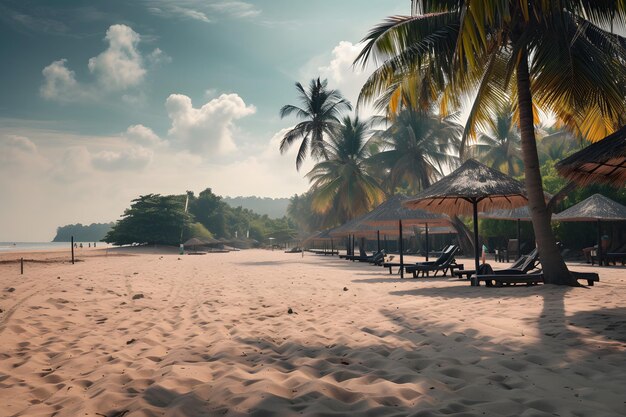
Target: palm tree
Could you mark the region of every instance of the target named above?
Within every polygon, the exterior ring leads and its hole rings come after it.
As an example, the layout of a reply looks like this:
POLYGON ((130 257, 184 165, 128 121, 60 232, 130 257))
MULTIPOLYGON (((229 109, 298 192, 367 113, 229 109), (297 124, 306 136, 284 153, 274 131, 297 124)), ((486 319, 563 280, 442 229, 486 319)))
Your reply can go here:
POLYGON ((280 145, 280 150, 283 154, 294 142, 301 140, 296 161, 296 167, 298 171, 309 153, 314 159, 319 160, 327 156, 325 147, 324 136, 330 136, 338 130, 340 123, 340 118, 343 111, 352 109, 351 105, 341 94, 338 90, 327 89, 327 80, 321 81, 319 77, 310 81, 308 91, 297 81, 296 88, 299 93, 299 98, 303 106, 285 105, 280 109, 280 117, 283 118, 295 113, 298 118, 303 120, 285 134, 280 145))
POLYGON ((509 175, 520 175, 523 170, 523 165, 520 153, 521 140, 518 127, 514 120, 514 114, 511 104, 500 108, 494 113, 494 117, 487 121, 489 128, 487 133, 479 133, 477 143, 472 145, 469 150, 473 157, 494 168, 509 175))
POLYGON ((388 174, 385 180, 385 187, 391 195, 400 187, 411 193, 416 193, 429 186, 442 176, 444 170, 457 164, 458 159, 453 153, 458 150, 458 142, 463 128, 454 121, 454 116, 442 118, 427 111, 414 110, 404 106, 396 116, 387 116, 390 126, 379 134, 382 150, 370 158, 372 164, 384 168, 388 174))
POLYGON ((623 26, 626 21, 626 3, 621 1, 560 0, 556 1, 514 0, 414 0, 419 15, 408 17, 392 17, 370 31, 365 39, 366 44, 356 61, 366 63, 372 55, 383 62, 364 86, 370 97, 384 93, 392 82, 415 73, 423 74, 444 98, 443 102, 459 105, 464 97, 475 94, 463 140, 472 135, 489 118, 489 110, 503 105, 512 96, 519 112, 522 158, 525 170, 525 180, 535 234, 547 283, 576 285, 557 248, 550 224, 550 216, 544 200, 534 127, 533 103, 575 126, 590 139, 599 139, 622 122, 621 115, 625 114, 626 58, 626 39, 602 29, 617 24, 623 26))
POLYGON ((371 136, 370 123, 361 121, 358 116, 353 119, 346 115, 338 132, 332 136, 327 145, 327 159, 318 163, 314 167, 307 175, 312 183, 312 189, 313 194, 312 207, 315 212, 326 214, 326 226, 343 223, 370 210, 382 201, 384 194, 375 176, 370 173, 370 166, 367 160, 370 156, 371 144, 370 140, 371 136))

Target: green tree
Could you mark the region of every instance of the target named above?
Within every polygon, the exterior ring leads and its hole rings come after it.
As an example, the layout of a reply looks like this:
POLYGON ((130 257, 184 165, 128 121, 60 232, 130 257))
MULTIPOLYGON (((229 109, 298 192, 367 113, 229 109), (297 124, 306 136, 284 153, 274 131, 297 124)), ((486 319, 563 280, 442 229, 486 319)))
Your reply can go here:
POLYGON ((226 217, 227 205, 221 201, 221 197, 216 195, 212 191, 210 187, 199 193, 198 198, 190 194, 189 207, 189 213, 201 224, 215 235, 219 237, 227 237, 227 221, 226 217))
POLYGON ((358 116, 352 119, 346 115, 339 131, 329 141, 327 150, 328 159, 317 163, 307 176, 312 183, 312 207, 314 211, 325 214, 325 226, 330 226, 342 223, 366 212, 381 202, 384 194, 376 178, 369 173, 368 159, 370 155, 370 145, 369 141, 371 137, 370 123, 361 121, 358 116))
POLYGON ((105 237, 103 241, 117 245, 121 245, 137 243, 175 245, 180 244, 181 230, 190 228, 192 217, 184 211, 184 196, 163 196, 156 194, 148 194, 133 200, 130 208, 125 210, 122 219, 118 221, 105 237))
POLYGON ((316 160, 324 159, 327 155, 324 137, 329 137, 338 131, 342 112, 352 109, 351 105, 341 94, 338 90, 328 89, 326 80, 312 79, 307 90, 297 81, 296 86, 302 107, 291 105, 286 105, 281 108, 280 113, 281 119, 293 114, 302 121, 284 135, 280 145, 281 154, 292 146, 294 142, 301 141, 296 160, 296 167, 298 171, 309 153, 316 160))
POLYGON ((300 195, 294 195, 290 200, 287 210, 287 215, 297 226, 300 231, 304 233, 310 233, 320 229, 324 223, 324 215, 313 211, 312 207, 313 193, 311 189, 305 193, 300 195))
POLYGON ((625 114, 626 58, 626 39, 601 28, 626 22, 626 3, 584 0, 537 1, 519 0, 414 0, 419 15, 408 17, 393 17, 371 30, 365 39, 366 44, 357 61, 367 62, 372 55, 383 61, 363 89, 371 96, 385 92, 391 82, 416 73, 424 74, 441 93, 443 102, 459 104, 463 97, 475 94, 464 137, 468 137, 489 118, 489 110, 505 104, 509 97, 513 97, 519 114, 522 159, 524 163, 525 181, 533 223, 546 283, 576 285, 556 245, 544 199, 534 127, 534 103, 575 127, 591 140, 598 140, 622 122, 621 115, 625 114))
POLYGON ((519 176, 523 171, 523 165, 520 153, 521 138, 514 117, 514 113, 512 105, 508 104, 499 108, 493 113, 493 117, 486 121, 489 129, 485 132, 479 133, 477 142, 468 149, 472 156, 491 167, 512 176, 519 176))
POLYGON ((454 121, 455 116, 445 117, 440 117, 428 111, 414 110, 410 108, 403 108, 397 115, 387 116, 390 126, 378 135, 381 142, 381 151, 370 158, 371 165, 383 168, 387 174, 383 184, 388 192, 393 195, 398 189, 402 189, 410 194, 415 193, 429 186, 443 175, 444 169, 453 167, 458 163, 458 159, 455 155, 458 151, 458 142, 463 128, 454 121))

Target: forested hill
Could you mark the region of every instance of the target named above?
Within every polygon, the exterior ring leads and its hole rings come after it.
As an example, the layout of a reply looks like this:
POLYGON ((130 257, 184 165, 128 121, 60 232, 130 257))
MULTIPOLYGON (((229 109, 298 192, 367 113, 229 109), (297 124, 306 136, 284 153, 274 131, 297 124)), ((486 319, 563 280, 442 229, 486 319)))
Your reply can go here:
POLYGON ((78 242, 95 242, 102 241, 107 233, 110 231, 114 224, 115 223, 93 223, 89 225, 83 225, 79 223, 78 224, 74 224, 58 227, 56 235, 53 240, 53 242, 68 242, 71 240, 71 236, 74 236, 74 240, 78 242))
POLYGON ((289 198, 272 198, 251 196, 249 197, 243 197, 239 196, 237 197, 223 197, 222 201, 235 208, 240 206, 246 209, 248 209, 262 215, 266 214, 269 218, 281 218, 286 215, 289 198))

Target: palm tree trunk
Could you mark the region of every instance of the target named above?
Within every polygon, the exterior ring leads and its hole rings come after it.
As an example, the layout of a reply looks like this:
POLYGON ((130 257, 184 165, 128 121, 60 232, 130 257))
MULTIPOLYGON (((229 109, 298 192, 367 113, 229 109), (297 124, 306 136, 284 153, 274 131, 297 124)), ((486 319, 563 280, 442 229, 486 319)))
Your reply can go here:
POLYGON ((533 227, 536 239, 544 275, 545 284, 570 285, 578 285, 570 274, 557 246, 551 227, 551 214, 547 209, 544 197, 534 129, 531 88, 530 83, 527 53, 524 49, 517 65, 517 82, 522 154, 525 172, 525 184, 528 197, 533 227))

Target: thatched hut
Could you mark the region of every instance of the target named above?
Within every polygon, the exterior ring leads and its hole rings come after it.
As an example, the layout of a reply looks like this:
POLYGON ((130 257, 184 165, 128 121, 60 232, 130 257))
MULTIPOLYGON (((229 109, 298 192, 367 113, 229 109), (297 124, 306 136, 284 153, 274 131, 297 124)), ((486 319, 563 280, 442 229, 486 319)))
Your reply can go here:
POLYGON ((601 140, 592 144, 557 163, 555 166, 558 172, 565 177, 581 184, 596 183, 594 182, 607 183, 619 187, 623 187, 626 182, 626 125, 612 134, 601 140))

